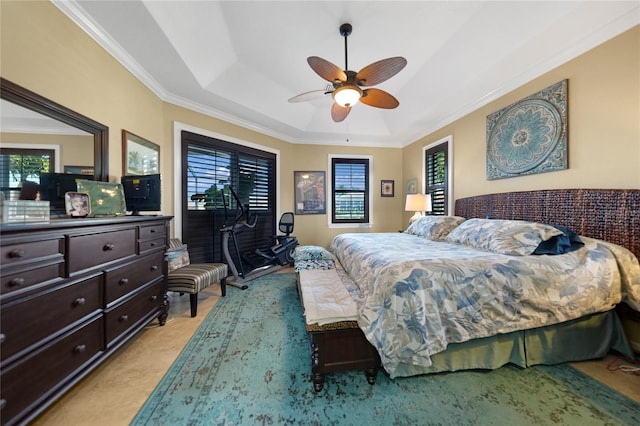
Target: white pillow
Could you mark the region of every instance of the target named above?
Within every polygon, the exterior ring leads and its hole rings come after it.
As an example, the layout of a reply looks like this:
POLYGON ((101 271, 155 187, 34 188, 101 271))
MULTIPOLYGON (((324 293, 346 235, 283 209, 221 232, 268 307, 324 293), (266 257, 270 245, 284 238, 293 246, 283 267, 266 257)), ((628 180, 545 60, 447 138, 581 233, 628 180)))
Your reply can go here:
POLYGON ((469 219, 461 224, 450 233, 445 239, 449 243, 461 244, 480 249, 508 255, 529 255, 533 253, 541 242, 558 235, 563 234, 560 230, 552 226, 533 222, 514 220, 484 219, 469 219))
POLYGON ((415 221, 407 228, 406 233, 412 234, 436 241, 443 241, 450 232, 467 219, 457 216, 424 216, 415 221))

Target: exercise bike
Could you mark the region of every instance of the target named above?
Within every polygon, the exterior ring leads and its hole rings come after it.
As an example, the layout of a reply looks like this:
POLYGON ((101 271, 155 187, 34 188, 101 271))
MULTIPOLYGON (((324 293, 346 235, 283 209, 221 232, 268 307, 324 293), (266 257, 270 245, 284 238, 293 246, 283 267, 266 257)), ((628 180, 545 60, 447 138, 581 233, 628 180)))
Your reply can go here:
POLYGON ((238 244, 238 234, 248 229, 255 228, 257 221, 257 215, 250 211, 248 203, 243 205, 232 187, 228 188, 241 210, 233 219, 233 223, 229 223, 228 211, 226 197, 222 197, 225 211, 225 223, 220 229, 222 236, 222 251, 233 277, 228 283, 243 290, 248 288, 246 283, 259 277, 293 264, 293 253, 298 243, 297 238, 290 235, 293 231, 294 225, 294 215, 290 212, 283 213, 279 222, 279 231, 285 235, 275 235, 273 246, 257 249, 253 252, 246 252, 241 254, 238 244), (233 244, 233 248, 237 263, 232 258, 229 245, 230 240, 233 244), (249 270, 245 273, 245 264, 249 270))

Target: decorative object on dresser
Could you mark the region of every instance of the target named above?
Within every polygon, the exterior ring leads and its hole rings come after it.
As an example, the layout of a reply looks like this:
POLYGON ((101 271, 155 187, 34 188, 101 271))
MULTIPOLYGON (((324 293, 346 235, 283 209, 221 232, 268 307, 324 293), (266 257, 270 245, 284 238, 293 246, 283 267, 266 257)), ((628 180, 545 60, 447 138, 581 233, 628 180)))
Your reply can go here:
POLYGON ((1 422, 6 425, 23 424, 31 420, 155 318, 164 326, 168 308, 165 300, 167 284, 167 267, 164 259, 171 217, 155 216, 127 217, 52 221, 47 223, 5 224, 0 227, 1 240, 0 335, 1 349, 1 422))

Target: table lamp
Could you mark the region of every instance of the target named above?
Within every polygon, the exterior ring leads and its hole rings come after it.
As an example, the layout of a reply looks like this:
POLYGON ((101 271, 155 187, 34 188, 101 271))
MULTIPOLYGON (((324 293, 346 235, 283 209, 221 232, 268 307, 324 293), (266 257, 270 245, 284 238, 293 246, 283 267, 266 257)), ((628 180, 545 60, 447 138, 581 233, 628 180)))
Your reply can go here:
POLYGON ((423 212, 427 211, 431 211, 432 207, 431 202, 431 196, 428 194, 407 194, 405 207, 405 211, 413 211, 416 213, 410 219, 409 223, 412 223, 416 220, 423 216, 423 212))

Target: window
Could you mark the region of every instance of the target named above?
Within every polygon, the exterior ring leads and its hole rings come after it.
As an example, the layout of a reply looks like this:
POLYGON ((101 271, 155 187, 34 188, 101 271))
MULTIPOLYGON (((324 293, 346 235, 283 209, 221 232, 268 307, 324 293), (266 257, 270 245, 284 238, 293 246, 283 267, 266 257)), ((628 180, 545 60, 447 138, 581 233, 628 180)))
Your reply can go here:
POLYGON ((431 215, 448 215, 450 206, 449 198, 451 193, 449 176, 451 171, 450 146, 452 142, 450 136, 425 148, 424 154, 425 162, 425 193, 431 195, 432 205, 431 215))
POLYGON ((40 173, 53 171, 52 166, 55 162, 55 151, 46 149, 1 148, 0 151, 0 185, 4 192, 18 188, 21 182, 26 180, 38 183, 40 182, 40 173))
POLYGON ((231 185, 242 204, 249 204, 249 209, 257 215, 257 224, 255 228, 244 229, 238 234, 239 244, 243 252, 270 245, 275 234, 276 210, 275 154, 217 139, 187 132, 182 133, 183 184, 183 199, 182 208, 183 214, 182 235, 183 241, 189 245, 190 255, 199 261, 221 261, 219 228, 224 224, 232 226, 233 220, 240 210, 228 189, 231 185), (225 204, 228 212, 225 218, 225 204))
POLYGON ((331 158, 332 210, 332 224, 347 224, 370 223, 370 199, 369 186, 370 158, 341 158, 336 157, 331 158))

